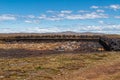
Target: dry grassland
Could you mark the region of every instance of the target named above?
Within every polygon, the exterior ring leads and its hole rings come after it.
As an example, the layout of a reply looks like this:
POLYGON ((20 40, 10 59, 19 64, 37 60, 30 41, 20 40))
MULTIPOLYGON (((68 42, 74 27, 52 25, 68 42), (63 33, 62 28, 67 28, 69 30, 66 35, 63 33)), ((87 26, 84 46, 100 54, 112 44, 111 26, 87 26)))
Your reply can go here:
MULTIPOLYGON (((0 57, 0 80, 120 80, 120 52, 105 52, 99 53, 95 52, 93 53, 86 53, 88 54, 82 53, 75 53, 77 54, 70 53, 64 54, 66 53, 58 54, 52 54, 48 55, 36 56, 33 57, 31 56, 20 58, 12 57, 14 58, 6 57, 0 57)), ((6 51, 6 53, 12 54, 11 53, 13 52, 6 51)), ((27 53, 22 53, 25 54, 27 53)))

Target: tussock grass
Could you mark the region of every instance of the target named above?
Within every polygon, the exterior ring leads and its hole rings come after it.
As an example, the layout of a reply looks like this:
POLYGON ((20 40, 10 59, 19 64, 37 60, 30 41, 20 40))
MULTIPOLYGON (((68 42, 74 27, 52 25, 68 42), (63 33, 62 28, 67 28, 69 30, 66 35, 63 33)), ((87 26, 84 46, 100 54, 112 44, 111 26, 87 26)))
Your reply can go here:
POLYGON ((120 72, 119 74, 120 69, 119 65, 120 61, 120 52, 103 52, 99 53, 95 52, 97 53, 86 53, 88 54, 82 53, 75 53, 77 54, 70 53, 64 54, 66 53, 60 54, 55 54, 47 55, 32 57, 17 58, 13 58, 1 57, 0 60, 0 80, 85 80, 89 78, 91 79, 89 80, 107 80, 105 79, 111 80, 109 79, 115 80, 119 80, 120 78, 120 72), (99 77, 102 76, 101 78, 99 77), (113 70, 113 74, 112 72, 113 70), (71 77, 72 75, 72 79, 71 77), (94 75, 95 74, 97 75, 94 75))

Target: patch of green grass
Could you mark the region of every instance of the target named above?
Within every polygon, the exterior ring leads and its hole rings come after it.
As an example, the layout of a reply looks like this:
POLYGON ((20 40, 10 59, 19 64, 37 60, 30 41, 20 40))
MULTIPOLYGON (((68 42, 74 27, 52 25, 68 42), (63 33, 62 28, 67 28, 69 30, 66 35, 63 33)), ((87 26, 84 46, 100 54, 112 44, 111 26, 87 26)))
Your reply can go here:
POLYGON ((108 57, 108 54, 101 54, 97 53, 99 54, 90 54, 84 55, 84 59, 87 59, 91 61, 96 61, 106 59, 104 58, 108 57))
POLYGON ((38 70, 42 70, 45 69, 40 66, 39 66, 34 69, 38 70))
POLYGON ((85 68, 87 66, 83 63, 78 64, 80 63, 67 63, 62 66, 57 68, 60 69, 73 70, 77 70, 81 68, 85 68))
POLYGON ((36 67, 36 70, 40 70, 50 74, 59 74, 60 72, 60 70, 58 69, 46 68, 44 68, 40 66, 36 67))

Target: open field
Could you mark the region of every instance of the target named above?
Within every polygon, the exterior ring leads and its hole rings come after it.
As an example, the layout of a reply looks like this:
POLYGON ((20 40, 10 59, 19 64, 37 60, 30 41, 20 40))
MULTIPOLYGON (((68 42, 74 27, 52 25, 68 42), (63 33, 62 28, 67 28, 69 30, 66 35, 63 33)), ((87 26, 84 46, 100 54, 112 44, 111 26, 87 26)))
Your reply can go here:
POLYGON ((0 80, 120 80, 120 52, 110 51, 106 51, 104 50, 102 45, 98 42, 92 41, 66 41, 54 41, 54 40, 50 42, 51 41, 45 42, 47 41, 37 42, 21 42, 17 41, 9 42, 9 39, 7 42, 1 41, 0 44, 0 80))
POLYGON ((120 80, 120 0, 0 0, 0 80, 120 80))
MULTIPOLYGON (((75 53, 77 54, 69 53, 54 54, 44 55, 31 56, 23 57, 12 57, 12 58, 8 56, 9 57, 0 57, 0 80, 120 80, 120 52, 96 52, 92 53, 75 53)), ((13 52, 11 51, 5 51, 6 54, 11 53, 13 52)), ((26 54, 28 52, 26 50, 26 53, 25 52, 22 54, 26 54)), ((18 53, 19 55, 19 50, 18 53)))

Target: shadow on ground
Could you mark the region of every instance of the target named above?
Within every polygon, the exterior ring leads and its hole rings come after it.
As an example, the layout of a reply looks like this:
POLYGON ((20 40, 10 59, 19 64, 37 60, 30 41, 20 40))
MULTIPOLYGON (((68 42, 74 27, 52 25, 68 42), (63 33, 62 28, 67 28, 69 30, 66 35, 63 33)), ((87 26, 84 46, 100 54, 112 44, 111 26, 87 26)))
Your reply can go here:
MULTIPOLYGON (((86 52, 78 51, 62 51, 48 50, 33 50, 19 49, 0 49, 0 58, 4 57, 11 58, 18 58, 31 57, 41 56, 45 55, 56 54, 66 53, 64 54, 69 53, 74 53, 72 54, 79 53, 85 53, 83 54, 88 53, 90 53, 90 51, 86 52)), ((99 50, 98 52, 100 52, 99 50)))
POLYGON ((20 49, 0 49, 0 57, 3 58, 1 57, 15 58, 19 58, 30 57, 34 57, 38 56, 47 55, 49 53, 50 54, 59 53, 55 51, 49 51, 51 50, 47 51, 36 50, 32 50, 20 49))

